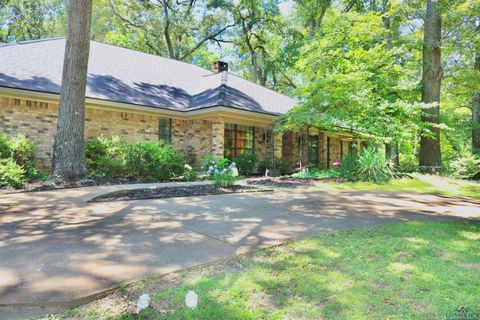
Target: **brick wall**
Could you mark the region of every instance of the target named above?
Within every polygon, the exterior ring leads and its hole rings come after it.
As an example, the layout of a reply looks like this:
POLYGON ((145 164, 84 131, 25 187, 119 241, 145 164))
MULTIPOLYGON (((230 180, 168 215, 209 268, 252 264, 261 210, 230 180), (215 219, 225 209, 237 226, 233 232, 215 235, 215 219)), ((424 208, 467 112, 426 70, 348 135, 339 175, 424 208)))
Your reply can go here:
POLYGON ((186 120, 187 123, 186 128, 186 144, 185 153, 189 162, 196 165, 200 165, 203 157, 212 153, 212 149, 211 145, 212 141, 212 121, 201 119, 196 119, 192 120, 186 120))
MULTIPOLYGON (((49 103, 16 98, 0 97, 0 130, 14 135, 21 133, 34 140, 38 143, 38 156, 42 161, 43 166, 47 167, 50 163, 55 132, 58 109, 58 103, 54 102, 49 103)), ((86 138, 102 135, 106 137, 119 136, 126 141, 131 142, 148 140, 153 141, 158 141, 159 121, 161 116, 94 108, 87 106, 86 115, 85 132, 86 138)), ((194 119, 190 120, 172 119, 172 145, 178 150, 184 152, 189 163, 199 165, 203 157, 212 153, 219 157, 223 156, 224 130, 224 119, 220 117, 209 119, 194 119)), ((289 132, 282 135, 275 135, 275 153, 278 158, 283 158, 286 162, 294 163, 300 160, 299 133, 289 132)), ((258 160, 271 159, 272 153, 272 141, 265 144, 263 140, 264 128, 255 127, 254 138, 254 148, 258 160)), ((327 132, 316 132, 319 136, 319 163, 322 168, 327 168, 327 132)), ((337 136, 330 136, 330 162, 341 158, 340 151, 341 139, 337 136)), ((344 141, 343 154, 348 154, 348 142, 344 141)), ((303 154, 306 160, 306 145, 303 154)))
MULTIPOLYGON (((40 164, 45 167, 49 166, 52 154, 53 144, 55 134, 58 109, 58 103, 51 102, 47 103, 23 99, 0 97, 0 130, 12 135, 23 134, 37 142, 38 146, 37 156, 40 160, 40 164)), ((119 136, 126 141, 132 142, 146 140, 154 141, 158 140, 159 117, 155 115, 147 115, 129 112, 122 112, 110 110, 95 109, 87 107, 85 123, 85 135, 87 139, 91 137, 102 135, 108 137, 115 136, 119 136)), ((176 135, 172 142, 177 149, 183 150, 184 139, 182 135, 176 135)), ((180 131, 181 120, 173 120, 175 130, 180 131)))
MULTIPOLYGON (((348 155, 349 149, 349 141, 342 141, 340 136, 336 136, 323 131, 313 131, 310 128, 310 135, 318 135, 319 143, 318 153, 319 167, 325 169, 332 164, 334 160, 338 159, 339 160, 348 155), (329 160, 327 159, 328 153, 327 141, 330 140, 330 149, 329 160)), ((286 132, 283 137, 283 159, 289 162, 294 163, 300 160, 300 150, 299 139, 300 133, 296 132, 286 132)), ((307 143, 305 143, 303 154, 304 161, 306 161, 307 149, 307 143)))

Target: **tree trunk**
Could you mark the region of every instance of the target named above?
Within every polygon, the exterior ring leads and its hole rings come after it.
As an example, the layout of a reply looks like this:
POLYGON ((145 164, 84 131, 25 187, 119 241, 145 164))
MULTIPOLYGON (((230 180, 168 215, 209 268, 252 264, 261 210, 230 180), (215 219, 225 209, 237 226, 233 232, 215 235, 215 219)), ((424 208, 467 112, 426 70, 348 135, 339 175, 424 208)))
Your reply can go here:
POLYGON ((179 58, 175 56, 175 54, 172 43, 170 33, 170 25, 171 23, 169 14, 168 9, 168 4, 166 0, 163 0, 163 9, 165 21, 164 30, 164 35, 168 51, 169 57, 169 58, 174 59, 179 58))
MULTIPOLYGON (((473 92, 472 107, 472 151, 477 154, 480 154, 480 91, 473 92)), ((476 46, 474 68, 475 71, 480 74, 480 41, 476 46)), ((477 33, 480 33, 480 24, 476 28, 477 33)))
POLYGON ((64 59, 62 82, 58 115, 57 128, 54 145, 52 172, 54 176, 68 180, 74 180, 83 177, 86 173, 84 143, 85 98, 89 52, 90 44, 89 40, 92 11, 92 0, 70 0, 68 8, 68 26, 64 59))
POLYGON ((440 104, 440 93, 443 74, 441 63, 441 17, 437 9, 437 2, 434 0, 427 0, 427 4, 424 28, 423 59, 422 96, 422 102, 429 104, 424 110, 424 115, 421 117, 423 122, 433 124, 428 127, 430 134, 422 134, 420 144, 420 167, 427 170, 435 170, 441 166, 440 129, 436 126, 439 122, 440 104))

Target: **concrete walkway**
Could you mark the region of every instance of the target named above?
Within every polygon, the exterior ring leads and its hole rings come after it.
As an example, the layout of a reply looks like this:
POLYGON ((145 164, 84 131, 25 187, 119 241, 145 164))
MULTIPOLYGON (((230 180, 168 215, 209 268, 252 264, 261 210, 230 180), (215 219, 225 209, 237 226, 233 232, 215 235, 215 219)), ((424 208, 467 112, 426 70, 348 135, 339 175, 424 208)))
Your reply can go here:
MULTIPOLYGON (((93 197, 110 191, 133 188, 125 185, 81 188, 76 189, 5 195, 0 195, 0 307, 6 308, 13 305, 34 306, 70 306, 83 302, 85 298, 119 285, 123 281, 128 282, 144 278, 149 275, 166 273, 303 236, 327 231, 411 220, 433 221, 449 219, 480 219, 480 199, 427 195, 404 194, 379 191, 320 191, 290 190, 261 193, 237 194, 106 203, 86 203, 93 197)), ((154 185, 135 185, 134 187, 148 187, 154 185)))

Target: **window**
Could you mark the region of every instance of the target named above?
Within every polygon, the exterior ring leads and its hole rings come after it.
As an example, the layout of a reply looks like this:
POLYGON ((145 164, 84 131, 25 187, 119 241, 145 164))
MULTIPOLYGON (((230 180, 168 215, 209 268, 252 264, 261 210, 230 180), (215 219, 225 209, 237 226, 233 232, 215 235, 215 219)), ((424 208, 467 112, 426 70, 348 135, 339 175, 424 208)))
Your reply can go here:
POLYGON ((308 162, 309 166, 318 166, 318 156, 319 150, 318 135, 309 135, 308 144, 308 162))
POLYGON ((170 144, 171 142, 171 119, 169 118, 161 118, 159 121, 159 140, 162 140, 170 144))
POLYGON ((224 156, 227 158, 233 158, 248 152, 253 153, 254 151, 254 127, 225 123, 224 140, 224 156))

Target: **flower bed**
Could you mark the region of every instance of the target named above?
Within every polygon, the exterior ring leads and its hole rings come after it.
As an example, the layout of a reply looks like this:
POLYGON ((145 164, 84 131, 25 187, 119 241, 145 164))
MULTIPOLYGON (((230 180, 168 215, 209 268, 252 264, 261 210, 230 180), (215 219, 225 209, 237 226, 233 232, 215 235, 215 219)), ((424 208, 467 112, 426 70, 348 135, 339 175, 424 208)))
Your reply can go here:
POLYGON ((128 190, 117 191, 99 196, 91 200, 90 202, 124 201, 133 200, 163 198, 180 197, 197 196, 234 193, 257 192, 271 191, 272 190, 261 189, 250 186, 245 186, 237 185, 226 187, 220 187, 213 185, 193 185, 191 186, 159 187, 157 188, 147 188, 128 190))

